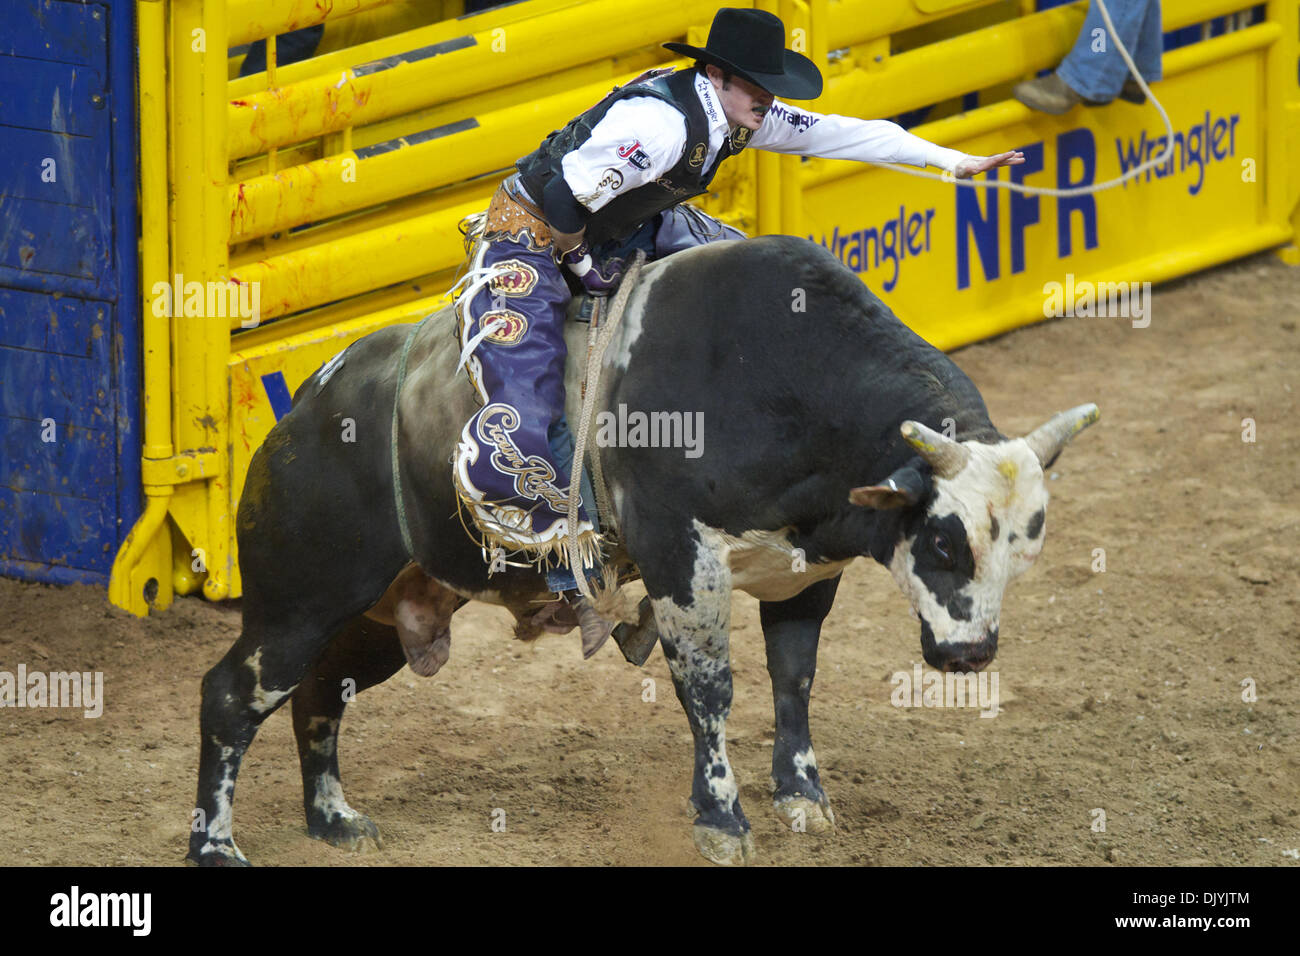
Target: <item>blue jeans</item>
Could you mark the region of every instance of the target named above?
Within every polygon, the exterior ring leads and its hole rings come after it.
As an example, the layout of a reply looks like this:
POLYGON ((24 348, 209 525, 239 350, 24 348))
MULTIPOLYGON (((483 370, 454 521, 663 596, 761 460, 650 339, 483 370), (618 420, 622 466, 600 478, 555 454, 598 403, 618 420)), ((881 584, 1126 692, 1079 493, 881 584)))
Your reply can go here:
MULTIPOLYGON (((1087 100, 1109 102, 1118 95, 1128 75, 1128 69, 1106 27, 1097 4, 1092 2, 1083 26, 1073 48, 1056 70, 1057 74, 1073 90, 1087 100)), ((1131 56, 1143 79, 1149 83, 1160 79, 1163 41, 1159 0, 1107 0, 1107 7, 1119 38, 1131 56)))
MULTIPOLYGON (((567 417, 563 412, 548 430, 548 445, 561 482, 567 494, 575 449, 573 436, 567 422, 567 417)), ((576 589, 577 585, 573 572, 568 567, 556 566, 546 572, 548 586, 554 591, 559 592, 576 589)), ((595 498, 588 472, 585 468, 581 471, 580 490, 583 502, 591 503, 587 513, 598 534, 600 530, 595 498)), ((593 576, 594 568, 589 567, 584 569, 588 574, 589 580, 593 576)))

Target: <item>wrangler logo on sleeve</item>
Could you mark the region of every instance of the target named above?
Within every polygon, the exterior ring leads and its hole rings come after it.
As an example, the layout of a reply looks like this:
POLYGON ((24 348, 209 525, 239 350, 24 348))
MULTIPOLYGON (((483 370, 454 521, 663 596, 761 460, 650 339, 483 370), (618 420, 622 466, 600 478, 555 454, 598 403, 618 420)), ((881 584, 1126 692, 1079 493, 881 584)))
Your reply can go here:
POLYGON ((810 128, 818 122, 820 118, 807 113, 796 111, 779 103, 773 102, 768 115, 789 125, 796 130, 801 132, 810 128))

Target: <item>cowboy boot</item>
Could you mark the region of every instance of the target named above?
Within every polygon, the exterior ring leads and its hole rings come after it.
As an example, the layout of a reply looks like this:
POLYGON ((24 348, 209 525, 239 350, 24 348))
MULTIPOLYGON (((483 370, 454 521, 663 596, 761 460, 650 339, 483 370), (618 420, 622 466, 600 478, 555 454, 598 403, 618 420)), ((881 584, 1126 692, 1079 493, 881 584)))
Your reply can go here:
MULTIPOLYGON (((580 629, 584 659, 588 659, 595 654, 606 641, 614 627, 614 623, 608 621, 599 614, 589 600, 581 595, 571 569, 562 566, 549 569, 546 574, 547 584, 575 613, 580 629)), ((599 574, 593 568, 585 571, 589 581, 600 581, 599 574)))
POLYGON ((598 613, 590 601, 575 590, 563 593, 565 600, 575 610, 579 625, 584 659, 590 659, 607 641, 616 624, 607 620, 598 613))
POLYGON ((1029 108, 1053 115, 1060 115, 1067 112, 1076 105, 1085 100, 1054 72, 1046 76, 1019 83, 1012 90, 1013 97, 1029 108))
MULTIPOLYGON (((1119 93, 1118 98, 1136 105, 1141 105, 1145 103, 1147 98, 1135 79, 1131 75, 1125 82, 1119 93)), ((1084 104, 1091 107, 1107 105, 1114 100, 1098 101, 1088 100, 1084 99, 1084 104)))
POLYGON ((1126 80, 1119 94, 1119 98, 1131 103, 1138 105, 1144 104, 1147 98, 1134 77, 1130 76, 1126 80))

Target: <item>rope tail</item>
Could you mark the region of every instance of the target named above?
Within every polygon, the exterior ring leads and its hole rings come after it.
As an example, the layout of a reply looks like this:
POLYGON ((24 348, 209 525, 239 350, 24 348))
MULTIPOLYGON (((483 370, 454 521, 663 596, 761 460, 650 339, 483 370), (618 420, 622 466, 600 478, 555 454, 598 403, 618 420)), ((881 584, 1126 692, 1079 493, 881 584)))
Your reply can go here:
POLYGON ((580 593, 590 601, 596 600, 582 570, 583 563, 576 531, 581 477, 586 445, 595 406, 603 355, 621 318, 646 257, 644 251, 638 249, 619 286, 607 321, 592 333, 598 335, 595 348, 590 351, 586 376, 586 389, 583 397, 580 421, 577 430, 568 499, 568 558, 580 593))

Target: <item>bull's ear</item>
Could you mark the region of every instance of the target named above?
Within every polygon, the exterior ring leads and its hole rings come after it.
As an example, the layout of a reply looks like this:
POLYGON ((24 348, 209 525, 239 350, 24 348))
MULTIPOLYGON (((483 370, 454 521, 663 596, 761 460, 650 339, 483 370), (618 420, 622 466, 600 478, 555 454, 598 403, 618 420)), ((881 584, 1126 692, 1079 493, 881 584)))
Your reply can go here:
POLYGON ((929 490, 927 478, 917 469, 910 467, 903 467, 894 472, 880 484, 855 488, 850 491, 849 499, 852 504, 879 510, 887 510, 912 506, 923 500, 929 490))

